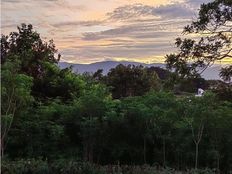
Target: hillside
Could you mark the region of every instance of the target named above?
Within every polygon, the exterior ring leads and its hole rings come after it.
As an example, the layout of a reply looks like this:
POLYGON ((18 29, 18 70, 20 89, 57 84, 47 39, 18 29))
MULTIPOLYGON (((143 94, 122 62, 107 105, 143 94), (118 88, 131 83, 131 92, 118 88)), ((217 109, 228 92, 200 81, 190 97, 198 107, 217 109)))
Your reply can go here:
MULTIPOLYGON (((70 66, 74 66, 73 67, 74 72, 82 73, 87 72, 95 72, 99 69, 103 69, 103 74, 107 74, 111 68, 113 68, 120 64, 127 65, 131 64, 132 65, 142 65, 148 67, 154 66, 157 67, 165 68, 165 64, 161 63, 158 63, 148 64, 136 62, 122 61, 102 61, 104 62, 99 62, 88 64, 75 64, 64 62, 60 62, 59 65, 61 68, 65 68, 70 66)), ((220 79, 219 75, 219 71, 221 67, 222 66, 217 64, 213 66, 208 68, 203 74, 202 76, 206 79, 209 80, 216 79, 220 79)))

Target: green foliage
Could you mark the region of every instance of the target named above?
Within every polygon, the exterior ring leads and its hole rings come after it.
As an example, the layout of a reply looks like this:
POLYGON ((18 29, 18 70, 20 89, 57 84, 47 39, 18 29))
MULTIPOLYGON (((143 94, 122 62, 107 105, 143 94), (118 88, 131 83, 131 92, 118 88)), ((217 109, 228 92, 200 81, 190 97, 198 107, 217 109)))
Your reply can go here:
POLYGON ((212 92, 214 92, 219 100, 226 101, 224 100, 232 102, 232 86, 229 84, 222 83, 212 88, 212 92))
POLYGON ((113 98, 121 98, 131 96, 135 96, 142 95, 149 91, 150 90, 159 90, 160 86, 159 79, 155 71, 148 71, 148 69, 144 68, 141 66, 130 66, 132 65, 125 66, 121 64, 114 68, 110 70, 110 71, 107 75, 106 80, 106 84, 111 87, 112 87, 112 94, 113 98))
POLYGON ((1 75, 1 101, 5 101, 1 103, 1 153, 2 157, 7 144, 8 135, 13 123, 15 118, 14 117, 18 116, 21 112, 25 110, 31 105, 33 101, 33 97, 30 95, 32 83, 32 78, 26 75, 19 73, 19 67, 20 61, 16 60, 15 62, 10 61, 6 61, 4 65, 0 68, 2 68, 1 75))
POLYGON ((59 174, 110 174, 108 173, 117 174, 177 174, 175 173, 182 174, 216 174, 216 170, 205 169, 199 170, 201 169, 195 170, 189 170, 186 172, 180 172, 170 168, 160 169, 155 168, 157 167, 145 165, 141 166, 123 166, 113 165, 103 166, 95 165, 88 163, 83 163, 78 161, 72 160, 57 160, 51 163, 41 160, 29 159, 27 160, 14 161, 8 162, 10 161, 4 161, 2 165, 2 171, 3 173, 12 174, 24 174, 28 173, 35 174, 50 174, 54 173, 59 174))
POLYGON ((180 89, 192 92, 200 85, 208 85, 203 79, 182 79, 174 74, 165 75, 166 71, 158 69, 120 65, 110 71, 108 75, 103 76, 101 71, 91 74, 80 75, 73 73, 71 68, 61 69, 56 65, 56 61, 50 60, 54 58, 52 48, 45 44, 45 48, 52 52, 36 50, 38 42, 40 42, 39 35, 33 31, 31 26, 23 26, 16 41, 21 43, 25 46, 25 50, 16 44, 16 48, 12 45, 8 48, 8 41, 2 38, 2 47, 6 47, 1 54, 8 58, 2 60, 2 106, 2 123, 1 127, 2 135, 5 139, 1 139, 2 155, 5 149, 2 168, 4 173, 59 173, 63 174, 74 173, 102 174, 106 173, 123 174, 169 174, 193 168, 211 168, 204 170, 188 170, 188 174, 213 173, 211 169, 215 168, 217 172, 227 173, 232 170, 232 152, 231 148, 232 140, 232 105, 230 96, 231 86, 220 82, 223 87, 213 88, 202 97, 196 97, 192 94, 177 96, 167 91, 162 91, 161 84, 158 75, 162 78, 166 90, 174 87, 174 81, 182 85, 180 89), (31 70, 22 68, 27 65, 27 58, 31 61, 30 65, 37 65, 43 69, 38 78, 31 70), (42 61, 38 62, 34 54, 38 52, 42 61), (189 89, 189 85, 195 86, 189 89), (30 58, 29 53, 34 55, 30 58))
POLYGON ((60 99, 65 102, 67 102, 76 98, 80 96, 85 86, 86 88, 86 82, 84 82, 80 76, 73 73, 71 68, 66 68, 61 70, 56 64, 46 63, 44 63, 45 70, 44 74, 44 78, 40 79, 35 79, 33 89, 32 87, 33 92, 32 94, 41 100, 56 99, 60 99))
POLYGON ((14 61, 17 59, 21 61, 20 64, 20 72, 24 73, 35 78, 40 78, 44 76, 44 70, 45 68, 43 64, 44 62, 57 63, 59 60, 60 55, 56 58, 55 59, 55 54, 57 51, 54 44, 52 40, 48 42, 43 41, 40 36, 37 32, 33 30, 33 26, 31 24, 27 25, 26 24, 22 24, 22 25, 18 27, 18 31, 16 32, 12 32, 7 36, 2 35, 1 38, 1 63, 5 64, 4 63, 8 60, 10 60, 14 61))
POLYGON ((46 161, 31 159, 32 160, 28 160, 10 161, 12 162, 7 161, 3 161, 1 171, 3 172, 1 173, 14 174, 24 174, 28 173, 39 174, 47 174, 49 173, 48 164, 47 165, 46 161))
POLYGON ((4 101, 1 106, 2 112, 7 114, 8 113, 12 113, 15 109, 19 109, 19 107, 24 107, 33 99, 30 95, 32 83, 32 78, 26 75, 19 73, 19 66, 20 62, 18 61, 8 61, 2 66, 1 77, 1 96, 3 101, 4 101))
POLYGON ((222 77, 224 81, 226 81, 230 82, 232 79, 232 65, 222 68, 221 72, 220 73, 221 78, 222 77))
POLYGON ((207 94, 202 98, 177 98, 170 93, 160 92, 152 92, 140 97, 133 97, 127 98, 121 101, 116 100, 112 100, 109 94, 102 85, 93 85, 84 92, 81 97, 72 103, 63 105, 60 101, 53 102, 46 106, 40 106, 35 113, 31 111, 24 113, 16 120, 15 124, 18 127, 13 127, 9 138, 8 153, 10 158, 25 156, 26 157, 35 157, 42 156, 43 158, 54 159, 58 156, 64 158, 72 157, 96 163, 105 164, 114 163, 118 161, 123 164, 127 164, 132 161, 136 164, 153 163, 160 165, 176 166, 178 164, 182 168, 185 166, 192 167, 193 165, 195 150, 190 126, 192 125, 196 136, 203 120, 204 128, 200 144, 199 159, 200 168, 207 161, 211 167, 216 167, 217 154, 220 154, 221 166, 227 167, 226 171, 230 169, 229 161, 231 160, 230 147, 231 140, 230 136, 232 121, 231 114, 232 110, 231 103, 216 105, 215 98, 211 94, 207 94), (222 136, 228 138, 221 140, 215 139, 215 132, 218 138, 222 136), (184 160, 179 164, 175 157, 184 160), (218 153, 212 156, 210 150, 218 153), (204 146, 211 143, 216 146, 204 146), (202 155, 207 155, 209 158, 202 158, 202 155))

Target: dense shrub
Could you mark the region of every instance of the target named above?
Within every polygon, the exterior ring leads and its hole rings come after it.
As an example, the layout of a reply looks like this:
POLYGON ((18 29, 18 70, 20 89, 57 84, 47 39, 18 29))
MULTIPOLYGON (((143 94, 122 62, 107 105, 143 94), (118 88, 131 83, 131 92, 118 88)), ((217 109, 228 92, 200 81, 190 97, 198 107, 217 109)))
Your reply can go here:
POLYGON ((2 161, 1 172, 4 174, 47 174, 49 173, 49 169, 48 164, 47 162, 39 159, 40 160, 31 159, 29 159, 27 160, 8 161, 2 161))
POLYGON ((121 165, 123 166, 115 165, 99 166, 99 165, 81 162, 73 160, 59 160, 52 162, 44 161, 40 159, 39 160, 31 159, 26 160, 8 161, 2 161, 2 173, 5 174, 61 174, 215 174, 216 172, 210 169, 196 170, 189 170, 184 172, 180 172, 170 168, 161 169, 155 166, 144 165, 140 166, 134 165, 121 165))

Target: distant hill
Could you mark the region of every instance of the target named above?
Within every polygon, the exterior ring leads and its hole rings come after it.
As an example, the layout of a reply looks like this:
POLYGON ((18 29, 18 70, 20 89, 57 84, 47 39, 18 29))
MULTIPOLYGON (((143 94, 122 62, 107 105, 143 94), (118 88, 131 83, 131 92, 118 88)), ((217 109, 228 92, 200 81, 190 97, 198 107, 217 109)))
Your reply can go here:
MULTIPOLYGON (((73 67, 74 72, 82 73, 87 72, 95 72, 99 69, 103 69, 103 74, 107 74, 111 68, 113 68, 120 64, 127 65, 131 64, 136 66, 141 65, 148 67, 152 67, 150 66, 165 68, 165 64, 161 63, 148 64, 136 62, 122 61, 102 61, 104 62, 99 62, 88 64, 75 64, 64 62, 60 62, 59 65, 61 68, 65 68, 70 66, 74 66, 73 67)), ((221 67, 220 65, 215 65, 211 67, 210 67, 204 72, 202 76, 206 79, 208 80, 211 79, 220 79, 219 75, 219 71, 221 67)))

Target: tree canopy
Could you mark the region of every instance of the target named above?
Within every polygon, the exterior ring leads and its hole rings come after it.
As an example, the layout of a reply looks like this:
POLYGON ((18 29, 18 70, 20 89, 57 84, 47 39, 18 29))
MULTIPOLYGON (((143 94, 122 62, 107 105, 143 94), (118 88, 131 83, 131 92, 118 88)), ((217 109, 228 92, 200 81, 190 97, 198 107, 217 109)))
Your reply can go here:
POLYGON ((45 70, 44 64, 45 62, 56 63, 60 60, 60 55, 58 55, 56 59, 55 55, 57 51, 53 42, 53 40, 49 40, 49 42, 43 41, 40 36, 37 32, 33 30, 33 26, 30 24, 28 25, 24 24, 20 25, 22 26, 18 26, 18 31, 16 32, 12 32, 8 35, 2 35, 1 38, 1 63, 3 63, 8 60, 16 60, 16 59, 20 60, 20 70, 21 72, 26 74, 35 78, 40 78, 45 75, 44 74, 44 68, 45 70))
MULTIPOLYGON (((215 0, 215 1, 204 4, 201 5, 200 10, 198 14, 198 18, 189 25, 185 26, 183 33, 185 34, 189 34, 191 38, 177 38, 175 43, 179 51, 177 54, 171 54, 166 56, 166 62, 168 68, 174 68, 177 73, 184 77, 189 76, 199 76, 205 69, 213 64, 217 61, 221 61, 225 59, 232 59, 232 2, 229 0, 215 0)), ((221 75, 225 80, 229 80, 231 76, 231 65, 221 71, 221 75)))

